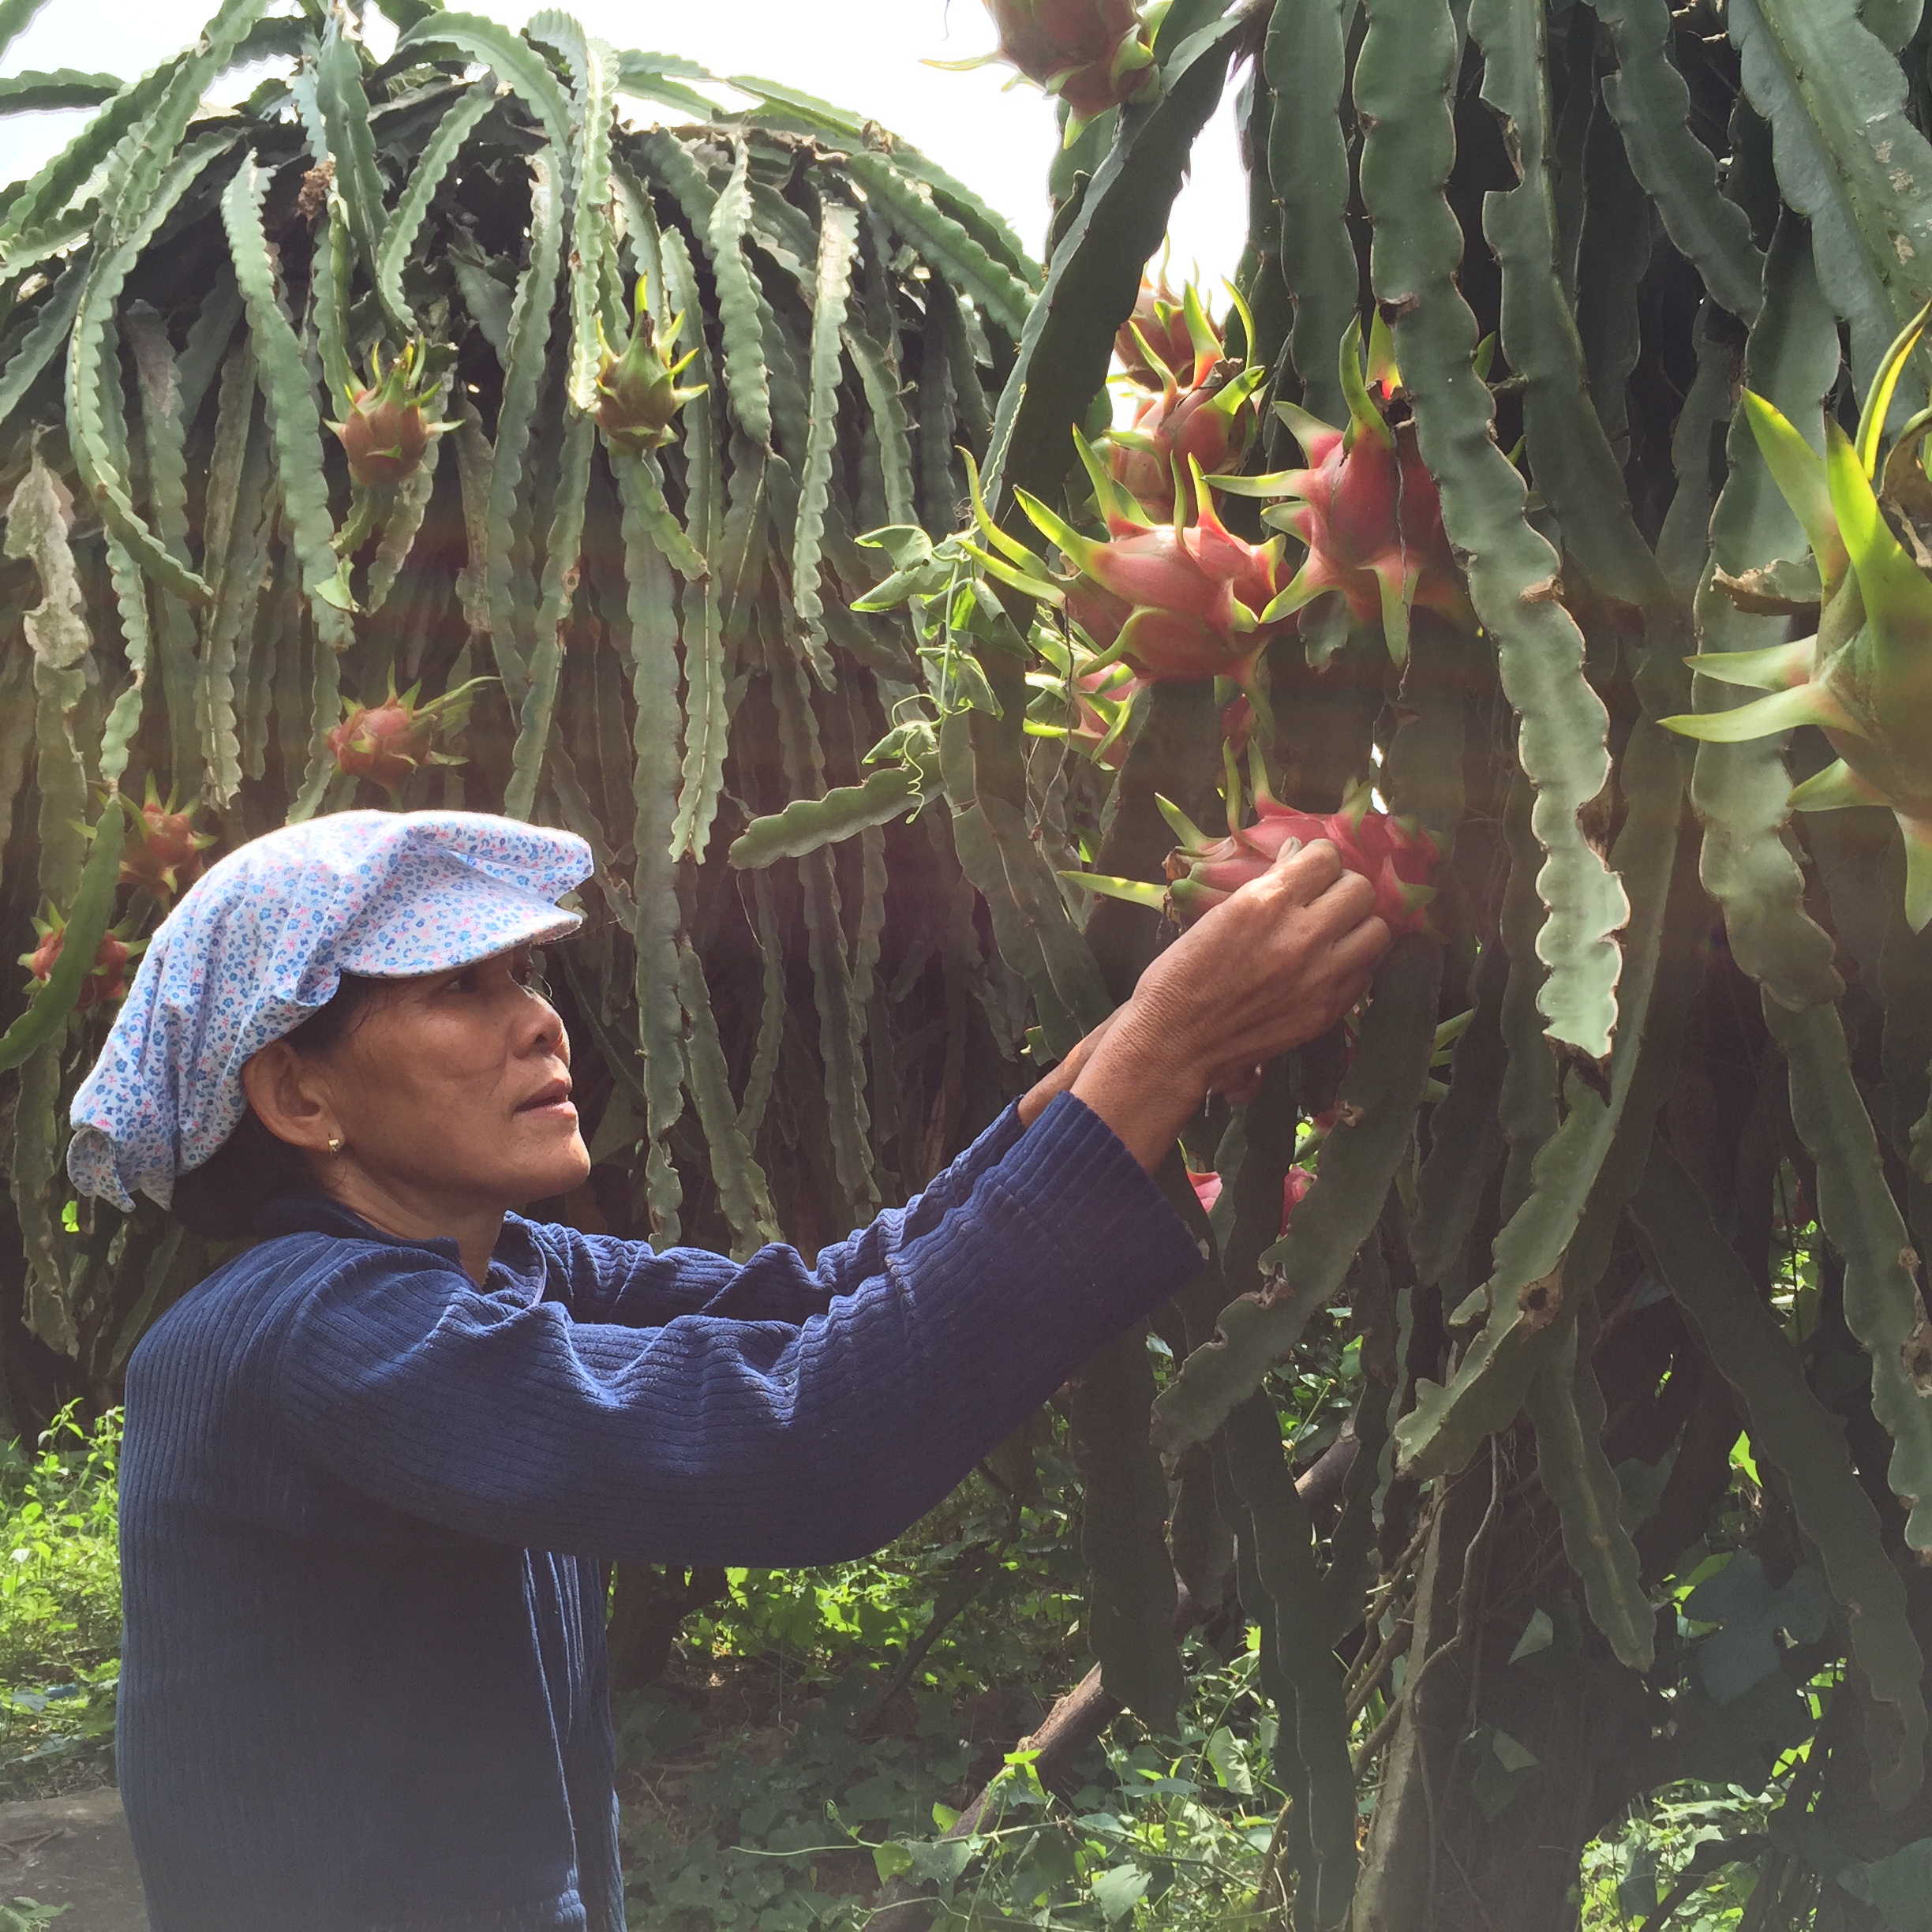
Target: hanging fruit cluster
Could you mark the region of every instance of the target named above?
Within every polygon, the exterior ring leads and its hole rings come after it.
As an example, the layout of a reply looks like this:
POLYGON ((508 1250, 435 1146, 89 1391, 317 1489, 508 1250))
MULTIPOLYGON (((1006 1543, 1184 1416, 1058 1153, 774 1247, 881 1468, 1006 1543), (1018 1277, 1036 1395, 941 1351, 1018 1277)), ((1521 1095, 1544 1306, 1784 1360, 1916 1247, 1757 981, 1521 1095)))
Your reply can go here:
POLYGON ((1154 61, 1151 29, 1133 0, 985 0, 1000 39, 994 52, 972 60, 930 64, 960 70, 999 60, 1067 105, 1067 140, 1070 144, 1089 122, 1116 106, 1148 98, 1159 89, 1159 71, 1154 61))

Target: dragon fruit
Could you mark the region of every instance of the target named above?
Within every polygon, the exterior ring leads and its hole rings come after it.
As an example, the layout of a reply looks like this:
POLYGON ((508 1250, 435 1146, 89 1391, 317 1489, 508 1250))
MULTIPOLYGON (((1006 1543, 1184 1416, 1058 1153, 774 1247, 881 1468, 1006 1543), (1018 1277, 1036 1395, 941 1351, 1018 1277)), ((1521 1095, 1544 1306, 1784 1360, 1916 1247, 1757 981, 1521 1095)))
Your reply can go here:
MULTIPOLYGON (((1224 675, 1250 683, 1256 661, 1280 625, 1263 621, 1263 609, 1276 599, 1282 545, 1279 537, 1257 547, 1227 531, 1215 513, 1200 465, 1189 462, 1197 512, 1192 525, 1174 521, 1156 525, 1134 522, 1118 496, 1107 507, 1111 536, 1104 542, 1078 532, 1028 492, 1016 492, 1017 500, 1035 526, 1057 545, 1078 574, 1076 582, 1026 580, 1020 587, 1061 601, 1076 590, 1095 589, 1120 601, 1128 612, 1106 650, 1129 663, 1148 682, 1189 681, 1224 675)), ((975 552, 998 570, 997 560, 975 552)))
POLYGON ((705 392, 706 385, 680 388, 675 380, 698 355, 695 347, 674 361, 672 354, 685 318, 682 313, 672 318, 661 341, 657 339, 645 278, 640 277, 635 287, 632 334, 621 355, 612 351, 598 326, 602 352, 597 382, 597 417, 612 448, 633 455, 660 447, 671 440, 673 420, 685 405, 705 392))
POLYGON ((215 843, 212 835, 197 833, 193 826, 193 808, 176 811, 173 795, 163 803, 152 773, 148 775, 144 800, 129 820, 133 841, 122 858, 118 883, 144 888, 163 900, 192 883, 200 868, 200 854, 215 843))
POLYGON ((1367 878, 1376 889, 1376 912, 1394 935, 1423 930, 1434 889, 1426 881, 1440 855, 1432 838, 1415 823, 1374 809, 1367 788, 1357 788, 1336 813, 1317 816, 1280 805, 1269 794, 1256 766, 1256 822, 1212 841, 1170 807, 1163 807, 1185 842, 1166 862, 1169 904, 1182 924, 1190 924, 1240 887, 1266 872, 1282 850, 1324 839, 1334 845, 1346 868, 1367 878))
POLYGON ((462 758, 433 750, 434 738, 440 731, 459 728, 466 718, 475 692, 492 679, 474 679, 427 705, 416 705, 420 683, 399 698, 391 679, 387 698, 375 708, 346 704, 344 720, 327 733, 326 742, 340 772, 370 779, 386 789, 395 803, 408 777, 425 765, 455 766, 464 762, 462 758))
POLYGON ((1136 387, 1159 391, 1170 378, 1193 385, 1201 383, 1223 353, 1223 335, 1208 316, 1192 283, 1178 298, 1166 283, 1164 271, 1158 283, 1144 277, 1134 310, 1116 334, 1114 349, 1126 380, 1136 387))
POLYGON ((456 425, 428 420, 425 410, 456 358, 455 346, 418 339, 410 342, 384 373, 380 346, 372 354, 370 384, 347 393, 344 421, 330 424, 346 451, 353 480, 367 489, 381 489, 399 483, 417 471, 432 438, 456 425))
MULTIPOLYGON (((1284 1177, 1280 1234, 1286 1234, 1293 1212, 1314 1185, 1316 1175, 1306 1167, 1290 1166, 1284 1177)), ((1211 1214, 1223 1191, 1223 1179, 1218 1172, 1197 1173, 1188 1170, 1188 1178, 1204 1212, 1211 1214)))
POLYGON ((1175 504, 1177 470, 1193 462, 1211 480, 1239 466, 1252 439, 1257 421, 1255 392, 1266 380, 1267 371, 1258 366, 1228 373, 1217 365, 1199 384, 1182 391, 1170 376, 1161 392, 1139 408, 1131 428, 1110 432, 1112 475, 1152 516, 1170 517, 1175 504))
POLYGON ((1154 65, 1151 33, 1132 0, 985 0, 1000 37, 994 52, 973 60, 930 64, 959 70, 1002 59, 1048 93, 1065 101, 1069 113, 1066 139, 1070 143, 1089 121, 1115 105, 1146 98, 1159 87, 1159 69, 1154 65))
POLYGON ((1462 629, 1473 629, 1475 621, 1462 577, 1443 527, 1439 492, 1416 445, 1412 424, 1391 421, 1391 405, 1401 384, 1387 335, 1378 316, 1371 330, 1368 381, 1362 375, 1359 323, 1352 323, 1342 345, 1340 366, 1351 419, 1346 430, 1331 428, 1289 403, 1276 403, 1276 411, 1303 444, 1309 466, 1258 477, 1217 477, 1217 488, 1250 496, 1290 499, 1263 511, 1265 522, 1299 537, 1309 549, 1301 569, 1264 615, 1277 620, 1331 593, 1339 594, 1353 635, 1379 625, 1391 656, 1399 663, 1406 657, 1410 612, 1418 605, 1438 612, 1462 629))
MULTIPOLYGON (((125 935, 111 928, 99 942, 89 972, 83 978, 74 1008, 76 1011, 123 998, 127 990, 125 972, 128 964, 144 948, 145 941, 129 942, 125 935)), ((32 951, 19 956, 19 963, 29 968, 28 990, 36 991, 47 982, 65 947, 66 922, 58 911, 50 904, 47 918, 32 920, 39 942, 32 951)))
POLYGON ((1075 677, 1076 719, 1068 736, 1097 762, 1117 770, 1124 764, 1129 747, 1126 729, 1133 698, 1143 687, 1143 681, 1132 673, 1131 668, 1115 661, 1083 672, 1075 677))
MULTIPOLYGON (((1932 582, 1894 534, 1887 511, 1917 537, 1911 510, 1927 500, 1920 448, 1930 419, 1915 417, 1880 470, 1880 447, 1887 414, 1902 369, 1932 316, 1930 304, 1891 345, 1866 399, 1855 443, 1827 417, 1823 458, 1769 402, 1747 391, 1743 406, 1766 464, 1806 532, 1811 569, 1782 564, 1753 577, 1790 585, 1808 573, 1812 590, 1779 605, 1792 614, 1814 602, 1818 612, 1815 635, 1766 649, 1695 655, 1687 661, 1703 676, 1771 694, 1735 708, 1664 718, 1666 727, 1705 742, 1737 743, 1809 724, 1820 727, 1838 760, 1790 792, 1792 809, 1818 811, 1873 804, 1891 810, 1904 835, 1906 915, 1914 931, 1932 923, 1932 582)), ((1764 610, 1764 583, 1719 577, 1718 582, 1745 608, 1764 610)))

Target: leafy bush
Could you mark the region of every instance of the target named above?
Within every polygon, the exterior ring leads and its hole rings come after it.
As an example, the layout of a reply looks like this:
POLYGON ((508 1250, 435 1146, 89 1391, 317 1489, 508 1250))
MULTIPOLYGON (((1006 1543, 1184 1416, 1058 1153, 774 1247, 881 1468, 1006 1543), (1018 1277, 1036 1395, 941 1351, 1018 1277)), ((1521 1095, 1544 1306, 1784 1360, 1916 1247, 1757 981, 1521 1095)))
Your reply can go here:
POLYGON ((69 1405, 42 1436, 32 1456, 10 1443, 0 1458, 0 1794, 18 1798, 101 1783, 111 1776, 114 1694, 119 1672, 121 1600, 117 1542, 118 1480, 122 1412, 111 1410, 87 1427, 69 1405))

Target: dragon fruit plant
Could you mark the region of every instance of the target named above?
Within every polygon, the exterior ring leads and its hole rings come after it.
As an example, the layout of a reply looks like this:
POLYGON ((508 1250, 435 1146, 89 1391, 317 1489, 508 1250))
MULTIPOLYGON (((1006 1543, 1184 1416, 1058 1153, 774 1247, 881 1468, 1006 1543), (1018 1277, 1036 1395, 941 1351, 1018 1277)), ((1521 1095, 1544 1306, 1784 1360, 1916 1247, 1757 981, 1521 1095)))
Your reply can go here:
POLYGON ((1388 334, 1378 314, 1371 325, 1365 380, 1359 320, 1351 324, 1340 345, 1340 381, 1351 413, 1347 427, 1336 429, 1290 403, 1277 402, 1274 408, 1305 447, 1308 466, 1255 477, 1217 476, 1215 488, 1244 496, 1279 500, 1262 513, 1264 522, 1298 537, 1309 548, 1299 571, 1264 614, 1275 621, 1332 594, 1341 600, 1350 637, 1380 631, 1397 663, 1406 658, 1410 612, 1418 605, 1436 612, 1462 629, 1473 630, 1474 619, 1462 578, 1443 527, 1440 494, 1417 447, 1413 426, 1393 408, 1402 383, 1388 334))
POLYGON ((426 410, 456 358, 455 346, 417 340, 407 343, 384 372, 380 344, 371 354, 371 380, 366 387, 347 392, 344 420, 331 424, 346 455, 353 479, 367 489, 382 489, 404 481, 418 469, 432 439, 455 424, 429 420, 426 410))
POLYGON ((1792 790, 1788 805, 1804 811, 1877 804, 1892 811, 1904 836, 1906 918, 1915 932, 1932 923, 1932 586, 1925 566, 1900 542, 1887 514, 1911 530, 1908 504, 1922 509, 1928 488, 1920 454, 1932 410, 1911 417, 1881 467, 1883 425, 1904 365, 1932 316, 1930 305, 1893 342, 1868 393, 1855 440, 1827 417, 1822 458, 1773 403, 1747 390, 1742 405, 1766 465, 1802 526, 1810 548, 1805 564, 1781 563, 1739 580, 1718 574, 1717 585, 1746 609, 1794 612, 1816 605, 1815 634, 1792 642, 1759 650, 1698 654, 1687 661, 1703 676, 1769 694, 1735 708, 1664 718, 1668 728, 1705 742, 1739 743, 1810 724, 1821 728, 1837 760, 1792 790))
MULTIPOLYGON (((132 940, 119 929, 111 929, 103 936, 73 1005, 77 1011, 122 999, 127 991, 126 968, 144 948, 145 940, 132 940)), ((28 991, 36 991, 48 981, 64 949, 67 922, 58 909, 49 904, 45 919, 36 917, 32 923, 38 940, 34 949, 19 956, 19 963, 29 969, 28 991)))
POLYGON ((1113 107, 1149 97, 1159 85, 1159 71, 1154 63, 1151 31, 1133 0, 985 0, 1000 37, 994 51, 968 61, 928 63, 957 72, 1003 60, 1047 93, 1066 103, 1069 115, 1065 139, 1069 145, 1089 122, 1113 107))
POLYGON ((387 698, 376 707, 346 705, 344 719, 327 734, 327 746, 340 773, 372 780, 388 792, 393 803, 410 777, 425 766, 457 766, 465 760, 433 748, 438 733, 462 728, 477 691, 493 680, 474 679, 424 706, 416 704, 420 683, 399 697, 391 677, 387 698))
POLYGON ((596 418, 612 448, 634 455, 661 447, 672 439, 673 421, 685 405, 706 391, 706 384, 680 388, 676 379, 698 358, 696 346, 674 361, 672 352, 685 319, 682 312, 674 316, 659 340, 649 304, 646 279, 640 275, 635 288, 632 333, 621 354, 612 351, 597 324, 601 354, 597 382, 596 418))

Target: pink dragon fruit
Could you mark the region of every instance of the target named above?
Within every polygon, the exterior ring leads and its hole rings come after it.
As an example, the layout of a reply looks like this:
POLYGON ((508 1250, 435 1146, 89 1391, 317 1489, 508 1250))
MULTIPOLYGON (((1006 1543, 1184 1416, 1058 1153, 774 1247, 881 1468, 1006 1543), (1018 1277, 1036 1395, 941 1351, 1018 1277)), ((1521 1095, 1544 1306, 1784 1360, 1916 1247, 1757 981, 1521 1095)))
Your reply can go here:
POLYGON ((200 854, 215 843, 212 835, 197 833, 193 825, 193 807, 177 811, 172 796, 163 803, 151 773, 147 779, 146 797, 129 822, 134 840, 122 857, 117 883, 143 887, 159 898, 167 899, 192 882, 200 870, 200 854))
MULTIPOLYGON (((1293 1212, 1314 1185, 1316 1176, 1306 1167, 1290 1166, 1284 1178, 1280 1234, 1286 1234, 1293 1212)), ((1211 1214, 1223 1191, 1222 1178, 1217 1172, 1196 1173, 1189 1170, 1187 1177, 1204 1212, 1211 1214)))
POLYGON ((434 736, 441 729, 459 728, 466 718, 475 691, 492 680, 475 679, 425 706, 415 703, 420 684, 399 698, 391 679, 387 698, 375 708, 346 704, 344 720, 327 733, 326 742, 340 772, 369 778, 388 791, 393 802, 411 774, 425 764, 455 766, 463 760, 433 750, 434 736))
MULTIPOLYGON (((111 928, 99 941, 89 972, 82 979, 74 1009, 80 1010, 124 998, 127 990, 125 972, 129 962, 144 949, 144 942, 129 943, 125 935, 111 928)), ((51 976, 65 948, 66 922, 57 909, 50 905, 47 919, 33 920, 38 942, 33 950, 19 956, 19 963, 29 968, 28 990, 37 991, 51 976)))
POLYGON ((1426 926, 1426 907, 1435 893, 1426 880, 1440 855, 1431 837, 1417 825, 1374 809, 1367 788, 1357 789, 1336 813, 1316 816, 1278 804, 1261 784, 1257 785, 1256 823, 1211 841, 1171 807, 1163 807, 1188 842, 1167 858, 1168 900, 1182 924, 1191 923, 1249 881, 1265 874, 1283 849, 1324 839, 1334 845, 1346 869, 1365 877, 1376 889, 1376 912, 1395 934, 1421 930, 1426 926))
POLYGON ((410 343, 384 373, 379 348, 372 358, 370 385, 347 393, 345 420, 330 425, 343 446, 354 481, 366 488, 383 488, 399 482, 415 473, 433 437, 455 425, 429 421, 425 409, 456 358, 454 345, 410 343))
POLYGON ((1251 443, 1258 417, 1254 394, 1266 380, 1266 369, 1258 366, 1227 374, 1215 365, 1196 385, 1182 391, 1170 376, 1159 393, 1140 406, 1131 428, 1111 432, 1111 474, 1153 517, 1169 518, 1174 511, 1177 470, 1193 462, 1211 479, 1239 466, 1251 443))
POLYGON ((1362 373, 1359 323, 1351 324, 1340 351, 1342 386, 1350 403, 1350 424, 1335 429, 1289 403, 1276 403, 1276 410, 1303 444, 1309 466, 1259 477, 1219 477, 1216 487, 1246 496, 1290 499, 1263 511, 1264 522, 1301 537, 1309 552, 1298 573, 1265 615, 1278 619, 1329 593, 1339 593, 1354 631, 1379 623, 1391 653, 1399 663, 1406 655, 1410 610, 1418 605, 1436 612, 1462 629, 1473 629, 1476 620, 1443 526, 1439 491, 1417 448, 1411 422, 1390 421, 1390 406, 1401 384, 1387 335, 1378 316, 1372 330, 1368 381, 1362 373))
POLYGON ((1120 601, 1128 612, 1107 648, 1150 682, 1190 681, 1222 675, 1249 683, 1256 658, 1281 625, 1264 623, 1260 613, 1277 597, 1282 540, 1252 546, 1225 529, 1215 512, 1199 464, 1189 463, 1197 507, 1194 523, 1136 524, 1124 515, 1118 499, 1108 509, 1111 537, 1103 542, 1078 532, 1029 492, 1017 492, 1017 500, 1035 526, 1058 546, 1079 575, 1074 583, 1023 583, 1033 594, 1047 593, 1061 600, 1091 588, 1120 601))
MULTIPOLYGON (((1005 60, 1048 93, 1066 101, 1069 114, 1067 138, 1071 142, 1088 121, 1114 106, 1146 97, 1158 88, 1159 73, 1153 61, 1151 36, 1133 0, 985 0, 1000 37, 996 53, 982 58, 1005 60)), ((982 64, 973 61, 934 65, 964 68, 982 64)))
POLYGON ((1203 381, 1223 353, 1223 335, 1208 315, 1191 283, 1178 298, 1166 283, 1164 270, 1158 283, 1144 277, 1134 310, 1116 334, 1114 350, 1126 380, 1136 387, 1159 391, 1171 377, 1193 386, 1203 381))

